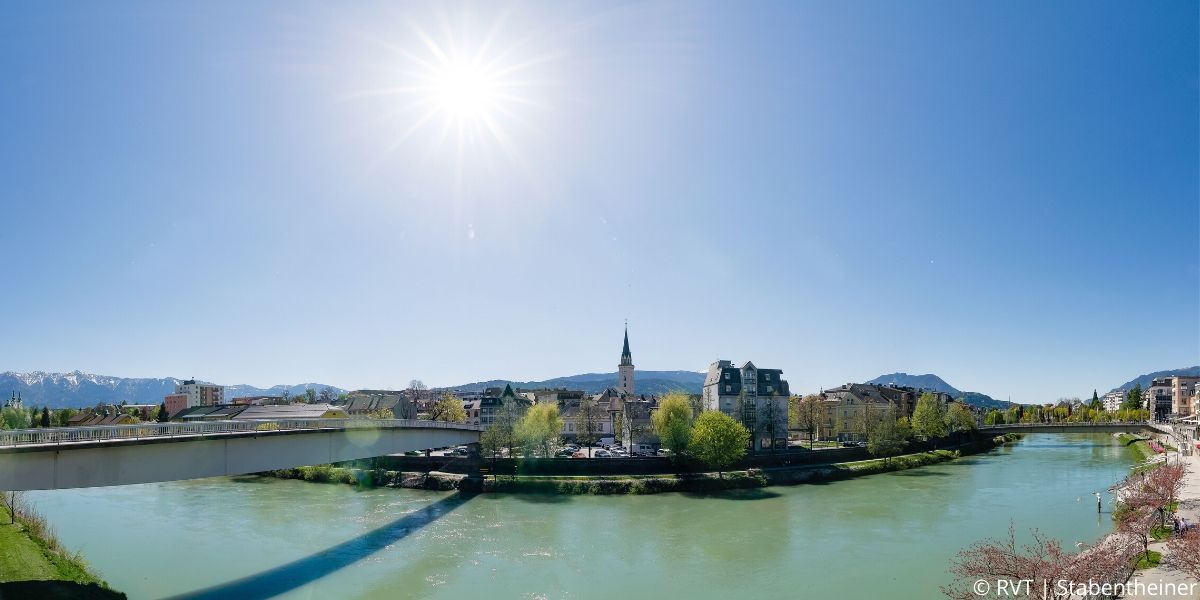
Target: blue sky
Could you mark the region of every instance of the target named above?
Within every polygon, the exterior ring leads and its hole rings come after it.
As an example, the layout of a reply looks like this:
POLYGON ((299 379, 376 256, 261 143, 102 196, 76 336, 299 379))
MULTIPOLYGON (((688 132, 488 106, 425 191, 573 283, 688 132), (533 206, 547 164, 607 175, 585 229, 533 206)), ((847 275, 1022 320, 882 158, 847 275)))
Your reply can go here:
POLYGON ((937 373, 957 387, 1031 403, 1102 391, 1144 372, 1200 363, 1200 109, 1198 9, 1194 2, 943 2, 756 2, 753 11, 727 3, 354 4, 330 3, 78 3, 7 5, 0 23, 0 158, 3 180, 0 370, 80 370, 126 376, 193 376, 225 383, 322 382, 347 387, 402 387, 414 377, 436 386, 493 378, 529 379, 616 369, 625 318, 638 368, 702 370, 718 357, 782 368, 797 392, 897 371, 937 373), (486 64, 490 103, 468 116, 452 114, 420 84, 440 52, 486 64))

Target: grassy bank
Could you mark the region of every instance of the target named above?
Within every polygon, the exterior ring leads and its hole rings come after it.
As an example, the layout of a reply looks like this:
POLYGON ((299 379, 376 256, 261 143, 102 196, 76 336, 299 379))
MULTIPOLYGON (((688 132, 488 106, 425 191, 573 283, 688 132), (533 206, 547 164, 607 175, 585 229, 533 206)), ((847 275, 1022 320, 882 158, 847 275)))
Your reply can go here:
POLYGON ((0 598, 91 598, 102 599, 125 598, 125 595, 114 591, 88 568, 79 553, 71 553, 61 546, 43 517, 30 508, 21 508, 13 524, 7 509, 0 507, 0 598))
POLYGON ((1149 445, 1149 438, 1129 433, 1122 433, 1117 436, 1120 443, 1130 449, 1137 463, 1142 463, 1157 455, 1149 445))

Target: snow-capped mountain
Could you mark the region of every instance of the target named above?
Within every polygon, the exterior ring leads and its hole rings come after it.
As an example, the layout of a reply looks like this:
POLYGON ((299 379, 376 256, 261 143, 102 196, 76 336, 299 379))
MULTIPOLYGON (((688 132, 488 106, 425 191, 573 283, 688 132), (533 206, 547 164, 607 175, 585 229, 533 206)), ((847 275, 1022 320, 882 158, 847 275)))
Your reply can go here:
MULTIPOLYGON (((68 373, 52 373, 36 371, 26 373, 8 372, 0 373, 0 400, 7 399, 14 392, 20 393, 26 406, 48 406, 52 408, 93 406, 99 403, 160 403, 166 394, 172 393, 182 380, 174 377, 160 378, 126 378, 73 371, 68 373)), ((318 391, 328 387, 335 395, 346 390, 323 384, 310 383, 293 385, 278 385, 265 389, 243 384, 226 386, 226 398, 251 395, 281 395, 285 389, 292 395, 303 394, 305 389, 310 387, 318 391)))

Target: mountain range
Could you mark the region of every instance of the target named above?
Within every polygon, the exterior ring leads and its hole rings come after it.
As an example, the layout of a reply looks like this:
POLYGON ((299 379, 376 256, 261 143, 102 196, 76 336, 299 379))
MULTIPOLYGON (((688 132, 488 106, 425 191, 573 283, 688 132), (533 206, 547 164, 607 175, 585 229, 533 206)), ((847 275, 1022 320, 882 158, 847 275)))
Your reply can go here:
MULTIPOLYGON (((182 381, 174 377, 158 378, 130 378, 84 373, 80 371, 65 373, 32 372, 21 373, 11 372, 0 373, 0 400, 4 400, 13 392, 19 392, 28 406, 47 406, 54 408, 91 406, 100 403, 158 403, 182 381)), ((617 372, 588 373, 536 381, 491 380, 457 385, 446 388, 455 391, 474 391, 511 384, 515 387, 526 389, 547 388, 565 388, 597 393, 608 387, 617 387, 617 372)), ((934 374, 913 375, 901 372, 882 375, 864 383, 873 384, 894 384, 948 393, 971 404, 987 408, 1005 408, 1012 403, 994 398, 982 393, 959 390, 934 374)), ((637 389, 640 393, 661 394, 674 390, 699 394, 706 374, 692 371, 639 371, 635 373, 637 389)), ((348 390, 316 382, 263 388, 242 384, 225 386, 225 398, 258 395, 282 395, 285 390, 291 395, 302 395, 308 387, 320 391, 326 387, 336 395, 348 390)), ((1200 375, 1200 366, 1146 373, 1114 389, 1128 389, 1139 383, 1146 389, 1152 379, 1173 375, 1200 375)))
MULTIPOLYGON (((618 372, 609 373, 591 373, 555 378, 539 381, 528 381, 492 380, 459 385, 447 388, 456 391, 479 391, 489 387, 502 387, 506 384, 511 384, 515 388, 529 389, 546 388, 563 388, 584 391, 590 393, 598 393, 609 387, 616 387, 618 383, 618 372)), ((705 373, 688 371, 660 371, 638 370, 635 374, 636 392, 647 394, 663 394, 677 389, 694 394, 699 394, 705 378, 705 373)))
POLYGON ((1005 409, 1014 403, 995 399, 983 393, 962 391, 952 386, 938 376, 933 374, 912 375, 901 372, 879 376, 864 383, 872 384, 905 386, 945 393, 972 405, 984 408, 990 408, 1005 409))
POLYGON ((1139 384, 1143 390, 1149 387, 1152 380, 1158 378, 1173 376, 1191 376, 1195 377, 1200 376, 1200 365, 1190 367, 1160 371, 1141 375, 1109 391, 1128 390, 1139 384))
MULTIPOLYGON (((26 406, 48 406, 52 408, 76 408, 105 403, 117 404, 124 402, 135 404, 160 403, 165 395, 174 392, 175 386, 183 381, 174 377, 160 378, 126 378, 73 371, 69 373, 51 373, 37 371, 27 373, 5 372, 0 374, 0 400, 7 399, 13 391, 20 393, 26 406)), ((292 385, 279 385, 263 388, 243 384, 226 386, 225 395, 227 399, 239 396, 268 395, 282 395, 285 389, 292 395, 302 395, 309 386, 318 391, 326 387, 336 394, 346 391, 339 388, 322 384, 311 383, 292 385)))

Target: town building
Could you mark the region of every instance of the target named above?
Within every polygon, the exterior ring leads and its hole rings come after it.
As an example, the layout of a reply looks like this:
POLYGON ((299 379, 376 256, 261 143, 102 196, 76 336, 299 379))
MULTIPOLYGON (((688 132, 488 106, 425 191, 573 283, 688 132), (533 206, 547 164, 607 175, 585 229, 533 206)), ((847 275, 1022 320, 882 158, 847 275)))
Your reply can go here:
POLYGON ((193 379, 188 379, 176 385, 175 394, 181 394, 186 395, 186 407, 207 406, 224 404, 224 386, 199 383, 193 379))
POLYGON ((1101 401, 1105 411, 1112 412, 1118 411, 1126 398, 1127 390, 1114 390, 1101 397, 1101 401))
POLYGON ((176 415, 188 408, 188 394, 182 393, 165 395, 163 403, 165 404, 167 413, 172 416, 176 415))
POLYGON ((1145 407, 1150 410, 1155 420, 1165 420, 1172 414, 1174 402, 1172 397, 1173 383, 1170 378, 1155 378, 1143 393, 1145 407))
POLYGON ((719 410, 737 419, 752 432, 754 450, 776 447, 786 447, 788 400, 790 393, 787 381, 782 379, 782 369, 761 369, 748 361, 738 368, 729 360, 718 360, 709 366, 703 389, 702 398, 704 410, 719 410))
POLYGON ((493 425, 503 407, 510 404, 516 406, 518 417, 533 404, 528 395, 514 391, 510 384, 506 384, 504 388, 494 387, 486 388, 481 394, 475 395, 470 399, 463 401, 463 407, 467 414, 467 423, 479 426, 485 430, 493 425))
POLYGON ((282 396, 259 395, 257 396, 244 396, 234 397, 230 399, 229 403, 235 405, 257 405, 280 404, 286 404, 287 400, 282 396))
POLYGON ((1172 413, 1178 417, 1186 417, 1195 414, 1197 407, 1192 401, 1193 397, 1200 386, 1200 376, 1173 376, 1166 378, 1170 384, 1172 400, 1172 413))
POLYGON ((348 393, 344 401, 338 404, 352 417, 363 417, 371 415, 390 415, 390 418, 407 419, 415 419, 417 415, 417 407, 416 402, 399 391, 379 390, 357 390, 348 393))
POLYGON ((820 439, 831 439, 853 441, 862 441, 866 439, 866 425, 871 422, 873 416, 880 415, 890 407, 895 407, 897 417, 911 417, 921 395, 926 393, 933 394, 943 405, 955 401, 949 394, 905 386, 848 383, 841 386, 820 392, 821 408, 816 435, 820 439))
POLYGON ((23 401, 20 392, 13 391, 10 399, 4 403, 4 408, 8 408, 21 409, 23 406, 23 401))

